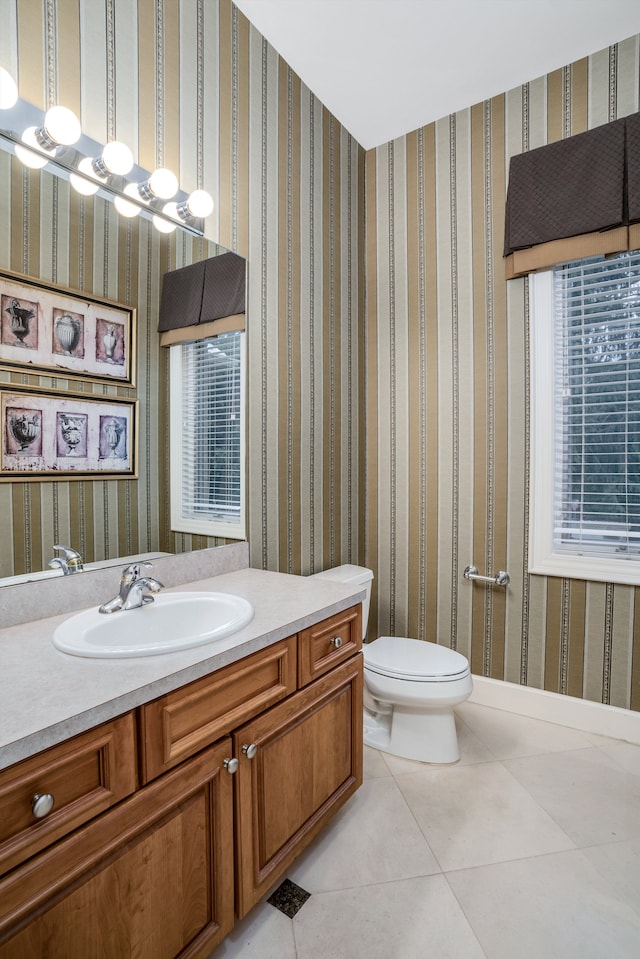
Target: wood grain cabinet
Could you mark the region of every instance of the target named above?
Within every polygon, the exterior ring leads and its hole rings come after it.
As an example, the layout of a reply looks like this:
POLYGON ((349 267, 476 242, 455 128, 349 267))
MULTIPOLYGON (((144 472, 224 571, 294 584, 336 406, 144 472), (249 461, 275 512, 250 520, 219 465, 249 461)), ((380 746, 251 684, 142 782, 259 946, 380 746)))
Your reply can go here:
POLYGON ((98 956, 113 959, 134 956, 149 959, 166 959, 207 956, 230 930, 234 921, 233 878, 233 814, 232 781, 223 764, 231 751, 228 739, 179 767, 0 880, 0 956, 4 959, 87 959, 98 956))
POLYGON ((295 858, 362 782, 363 724, 361 656, 357 656, 234 733, 234 753, 239 759, 235 796, 237 869, 237 915, 242 918, 280 877, 295 858))
POLYGON ((96 956, 113 959, 136 955, 140 959, 206 959, 233 926, 284 874, 289 865, 362 782, 362 696, 361 617, 359 605, 209 675, 111 722, 0 773, 0 959, 68 959, 96 956), (59 795, 57 811, 40 822, 24 810, 45 790, 59 795))

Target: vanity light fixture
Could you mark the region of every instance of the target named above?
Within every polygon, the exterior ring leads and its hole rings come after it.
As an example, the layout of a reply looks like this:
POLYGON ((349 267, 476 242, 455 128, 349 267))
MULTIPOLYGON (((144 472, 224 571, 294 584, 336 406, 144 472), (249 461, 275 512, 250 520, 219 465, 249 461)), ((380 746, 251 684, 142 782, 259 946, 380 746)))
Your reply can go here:
POLYGON ((138 191, 143 200, 148 201, 154 199, 160 199, 169 200, 177 194, 179 183, 174 173, 170 170, 166 168, 157 168, 146 181, 138 184, 138 191))
POLYGON ((210 215, 213 210, 214 205, 213 200, 209 193, 203 190, 196 190, 189 195, 186 201, 176 205, 176 211, 181 220, 187 220, 190 218, 205 218, 210 215))
POLYGON ((206 191, 198 189, 189 194, 180 190, 177 178, 173 172, 163 167, 150 173, 135 164, 132 152, 124 143, 114 140, 103 146, 82 133, 80 122, 70 109, 60 105, 53 107, 44 114, 37 108, 19 98, 16 84, 8 71, 0 66, 0 148, 15 154, 25 165, 35 169, 47 168, 53 174, 69 181, 74 189, 85 196, 98 195, 113 202, 120 215, 127 217, 143 216, 151 219, 156 228, 168 234, 180 226, 197 236, 204 236, 203 220, 213 211, 213 200, 206 191))
POLYGON ((10 73, 2 67, 0 67, 0 109, 4 110, 13 108, 18 100, 18 91, 16 83, 10 73))
POLYGON ((81 127, 78 119, 71 110, 63 106, 54 106, 48 110, 41 126, 32 125, 25 128, 21 137, 22 144, 16 145, 16 154, 25 165, 33 169, 43 168, 50 159, 54 159, 58 146, 68 146, 76 143, 81 134, 81 127))
POLYGON ((36 127, 34 135, 37 142, 43 149, 49 150, 61 145, 72 145, 78 141, 82 132, 80 122, 73 112, 69 108, 59 105, 55 105, 46 112, 42 127, 36 127))
POLYGON ((132 171, 134 163, 133 155, 130 149, 124 143, 114 140, 108 142, 105 146, 100 156, 92 161, 93 168, 97 175, 104 177, 111 175, 125 176, 132 171))
POLYGON ((133 218, 139 215, 142 209, 142 205, 138 190, 138 185, 135 183, 129 183, 124 187, 123 194, 114 196, 114 205, 119 214, 127 218, 133 218), (131 201, 125 198, 131 196, 131 201))
MULTIPOLYGON (((173 232, 179 224, 176 219, 172 222, 164 217, 159 217, 155 215, 152 218, 153 225, 161 232, 168 234, 173 232)), ((163 208, 163 213, 172 216, 171 212, 166 207, 175 207, 175 204, 166 204, 163 208)))
MULTIPOLYGON (((78 173, 71 173, 69 178, 72 185, 76 191, 84 195, 94 195, 100 189, 101 183, 111 176, 124 176, 130 172, 134 164, 132 153, 125 144, 115 140, 107 143, 99 156, 95 158, 83 157, 77 164, 78 173)), ((135 208, 133 215, 139 214, 139 208, 135 208)))

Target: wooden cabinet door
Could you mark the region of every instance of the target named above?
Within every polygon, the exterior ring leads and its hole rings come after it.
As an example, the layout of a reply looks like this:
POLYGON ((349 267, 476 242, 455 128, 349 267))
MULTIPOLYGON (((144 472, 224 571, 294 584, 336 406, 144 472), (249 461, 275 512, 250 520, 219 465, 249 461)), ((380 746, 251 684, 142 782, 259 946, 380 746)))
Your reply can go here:
POLYGON ((163 959, 206 957, 233 927, 233 779, 222 765, 232 746, 228 738, 173 771, 6 876, 0 883, 0 959, 68 959, 76 957, 163 959))
POLYGON ((234 755, 240 760, 236 778, 236 911, 241 918, 281 876, 298 854, 362 782, 362 658, 360 654, 234 733, 234 755))

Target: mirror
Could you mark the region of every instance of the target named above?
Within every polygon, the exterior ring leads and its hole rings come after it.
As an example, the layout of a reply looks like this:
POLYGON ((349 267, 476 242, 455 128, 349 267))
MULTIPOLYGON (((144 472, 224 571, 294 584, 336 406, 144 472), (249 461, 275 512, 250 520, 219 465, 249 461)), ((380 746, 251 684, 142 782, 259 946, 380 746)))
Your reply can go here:
POLYGON ((216 538, 171 532, 169 521, 168 380, 168 350, 160 348, 156 331, 162 279, 165 272, 228 251, 179 227, 174 234, 160 236, 149 220, 121 218, 110 202, 100 196, 82 197, 67 183, 46 170, 27 170, 17 158, 0 150, 0 222, 8 224, 0 244, 0 270, 41 278, 68 289, 79 290, 135 307, 137 314, 136 389, 74 378, 66 370, 55 376, 31 374, 27 364, 0 367, 0 384, 55 390, 117 395, 138 401, 136 438, 139 466, 137 479, 45 480, 31 483, 12 479, 0 482, 0 586, 17 576, 48 570, 54 544, 70 545, 81 554, 86 565, 117 565, 133 556, 181 553, 221 544, 216 538))

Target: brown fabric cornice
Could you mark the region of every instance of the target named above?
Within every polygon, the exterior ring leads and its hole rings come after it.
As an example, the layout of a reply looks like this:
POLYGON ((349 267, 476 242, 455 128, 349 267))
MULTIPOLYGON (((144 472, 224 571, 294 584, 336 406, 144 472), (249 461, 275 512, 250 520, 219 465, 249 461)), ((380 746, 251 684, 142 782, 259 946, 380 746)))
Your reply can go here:
POLYGON ((505 220, 505 250, 507 278, 519 275, 579 256, 618 252, 631 247, 621 244, 624 227, 625 245, 630 241, 627 227, 640 219, 640 112, 577 135, 511 158, 505 220))
POLYGON ((158 328, 161 333, 189 328, 189 339, 200 339, 212 334, 204 331, 204 326, 225 317, 245 316, 245 259, 233 253, 228 252, 164 274, 158 328), (192 328, 203 327, 202 330, 192 328))

